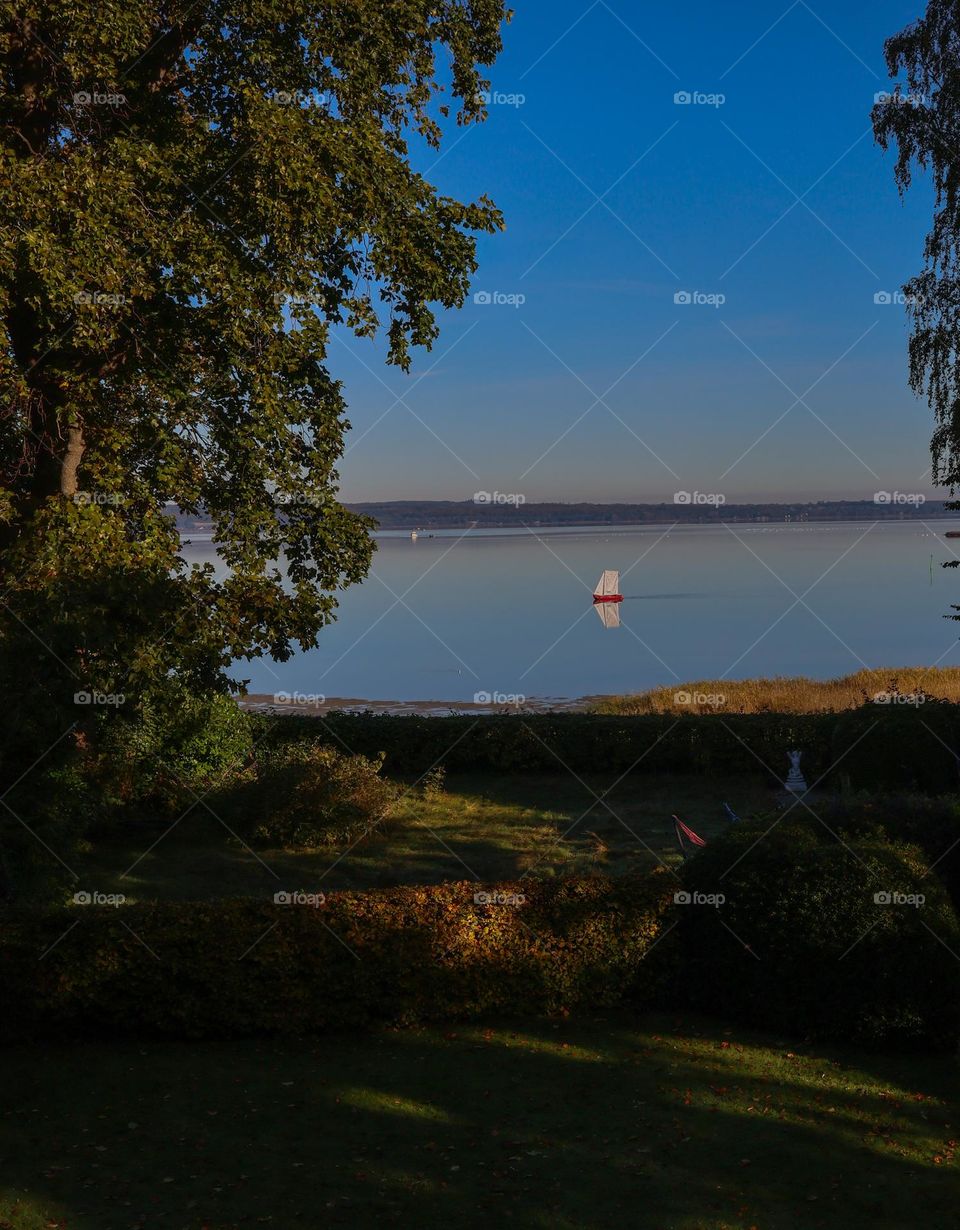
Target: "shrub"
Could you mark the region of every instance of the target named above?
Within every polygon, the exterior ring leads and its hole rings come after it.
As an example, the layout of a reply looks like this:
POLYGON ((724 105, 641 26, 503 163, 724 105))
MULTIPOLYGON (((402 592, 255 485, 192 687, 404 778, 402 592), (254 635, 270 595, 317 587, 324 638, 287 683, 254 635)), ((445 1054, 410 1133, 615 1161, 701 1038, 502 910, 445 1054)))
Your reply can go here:
POLYGON ((643 958, 664 932, 673 881, 660 872, 620 881, 597 878, 525 881, 485 888, 472 882, 331 894, 320 907, 274 904, 250 899, 202 903, 161 903, 39 912, 9 909, 0 913, 0 954, 6 998, 17 1010, 0 1015, 0 1036, 12 1039, 54 1035, 153 1034, 181 1037, 234 1037, 264 1034, 305 1034, 372 1024, 471 1019, 495 1012, 521 1016, 560 1013, 580 1006, 597 1007, 659 994, 643 958))
POLYGON ((785 822, 765 835, 763 824, 738 823, 684 866, 685 889, 695 897, 682 914, 687 983, 694 1005, 762 1026, 862 1043, 955 1046, 960 1015, 960 977, 954 952, 960 951, 960 926, 943 886, 927 870, 916 848, 877 841, 836 843, 806 822, 785 822), (876 893, 926 896, 923 906, 877 904, 876 893), (723 894, 725 901, 718 907, 697 903, 696 895, 723 894))
POLYGON ((832 754, 836 782, 848 789, 876 791, 916 791, 928 794, 938 794, 957 790, 960 785, 956 748, 958 732, 957 705, 927 697, 919 703, 898 703, 894 692, 890 701, 884 704, 868 703, 835 719, 832 754))
POLYGON ((304 745, 265 750, 258 759, 253 780, 239 788, 238 799, 226 800, 227 807, 240 805, 240 823, 256 844, 304 850, 356 841, 376 829, 397 797, 397 788, 380 775, 382 757, 372 759, 359 755, 348 756, 330 747, 304 745))
POLYGON ((922 851, 927 867, 933 869, 949 892, 955 909, 960 910, 960 799, 956 795, 935 797, 912 794, 879 795, 862 794, 825 801, 817 806, 817 813, 830 828, 844 838, 903 841, 917 845, 922 851))
POLYGON ((677 717, 673 715, 610 716, 587 713, 564 713, 447 717, 333 713, 319 723, 311 717, 266 717, 272 737, 287 743, 323 742, 333 746, 346 746, 369 757, 384 753, 387 774, 418 775, 441 763, 448 772, 486 770, 499 773, 563 771, 564 766, 578 773, 608 772, 763 775, 765 765, 772 785, 782 781, 787 771, 785 748, 804 748, 804 769, 811 781, 829 767, 834 715, 771 714, 677 717))

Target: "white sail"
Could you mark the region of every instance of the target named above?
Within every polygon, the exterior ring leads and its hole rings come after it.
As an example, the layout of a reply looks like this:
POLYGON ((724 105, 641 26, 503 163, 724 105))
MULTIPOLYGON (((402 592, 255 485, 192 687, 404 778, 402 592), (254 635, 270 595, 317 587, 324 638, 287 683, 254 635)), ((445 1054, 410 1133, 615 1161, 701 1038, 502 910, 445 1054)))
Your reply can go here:
POLYGON ((620 604, 616 603, 599 603, 594 605, 604 627, 608 629, 613 628, 617 628, 621 625, 620 614, 620 604))
POLYGON ((615 570, 604 570, 593 592, 597 596, 609 596, 619 594, 619 572, 615 570))

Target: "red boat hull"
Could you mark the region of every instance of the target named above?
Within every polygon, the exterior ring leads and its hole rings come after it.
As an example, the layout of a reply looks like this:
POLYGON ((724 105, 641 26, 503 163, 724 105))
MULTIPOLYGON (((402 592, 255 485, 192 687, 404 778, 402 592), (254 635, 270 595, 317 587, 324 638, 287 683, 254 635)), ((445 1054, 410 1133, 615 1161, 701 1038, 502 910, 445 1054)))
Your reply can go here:
POLYGON ((623 596, 618 594, 619 595, 594 595, 593 600, 594 604, 600 603, 621 602, 623 601, 623 596))

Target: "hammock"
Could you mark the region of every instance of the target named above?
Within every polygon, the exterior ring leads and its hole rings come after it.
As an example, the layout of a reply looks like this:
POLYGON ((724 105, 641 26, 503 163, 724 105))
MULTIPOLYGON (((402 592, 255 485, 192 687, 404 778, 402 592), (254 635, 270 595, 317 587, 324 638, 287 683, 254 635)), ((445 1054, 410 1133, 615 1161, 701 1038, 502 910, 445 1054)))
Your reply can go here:
POLYGON ((681 855, 685 860, 689 855, 685 844, 685 840, 693 846, 703 847, 707 844, 705 840, 688 827, 677 815, 672 816, 675 823, 675 832, 681 855))

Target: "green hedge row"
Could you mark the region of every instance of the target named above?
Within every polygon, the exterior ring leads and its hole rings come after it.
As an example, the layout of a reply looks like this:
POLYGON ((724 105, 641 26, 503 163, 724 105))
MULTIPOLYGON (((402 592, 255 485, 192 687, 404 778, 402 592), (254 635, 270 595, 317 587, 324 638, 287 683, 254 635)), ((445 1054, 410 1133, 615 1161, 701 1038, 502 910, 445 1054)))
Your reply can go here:
POLYGON ((191 1037, 232 1037, 276 1033, 305 1034, 385 1023, 474 1018, 485 1014, 536 1015, 618 1003, 629 997, 649 1003, 662 994, 662 967, 643 958, 663 933, 675 883, 670 875, 660 873, 615 881, 599 877, 501 884, 492 889, 468 883, 329 894, 323 904, 281 904, 251 900, 83 907, 38 912, 8 910, 0 914, 0 974, 7 1011, 0 1015, 0 1036, 10 1040, 53 1035, 122 1034, 191 1037), (484 891, 493 901, 476 900, 484 891))
POLYGON ((960 706, 932 701, 916 706, 870 704, 842 714, 768 714, 615 716, 580 713, 449 717, 333 714, 322 719, 291 717, 261 718, 274 738, 283 741, 317 741, 370 756, 385 755, 385 771, 399 775, 421 774, 439 762, 449 771, 554 772, 566 768, 577 773, 606 772, 767 775, 772 781, 784 779, 788 768, 786 750, 801 748, 806 779, 833 788, 917 790, 933 794, 959 789, 958 759, 952 749, 960 744, 960 706))

